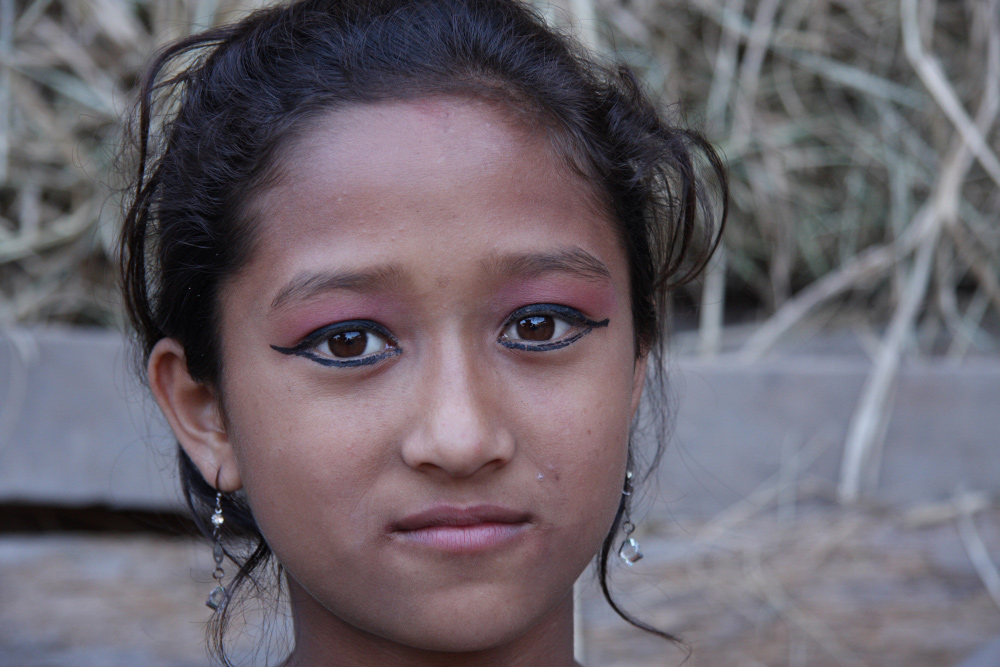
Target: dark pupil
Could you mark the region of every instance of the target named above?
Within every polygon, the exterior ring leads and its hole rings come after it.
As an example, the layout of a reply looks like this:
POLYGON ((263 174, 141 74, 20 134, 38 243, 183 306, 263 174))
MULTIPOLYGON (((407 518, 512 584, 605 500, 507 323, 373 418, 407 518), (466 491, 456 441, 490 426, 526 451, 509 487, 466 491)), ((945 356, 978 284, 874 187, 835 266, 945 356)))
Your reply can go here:
POLYGON ((553 318, 546 316, 530 316, 520 320, 517 324, 517 333, 520 338, 526 340, 543 341, 551 339, 554 333, 554 323, 553 318))
POLYGON ((358 331, 348 331, 335 334, 329 338, 328 343, 332 354, 336 357, 351 357, 358 356, 363 353, 366 347, 366 336, 364 332, 358 331))

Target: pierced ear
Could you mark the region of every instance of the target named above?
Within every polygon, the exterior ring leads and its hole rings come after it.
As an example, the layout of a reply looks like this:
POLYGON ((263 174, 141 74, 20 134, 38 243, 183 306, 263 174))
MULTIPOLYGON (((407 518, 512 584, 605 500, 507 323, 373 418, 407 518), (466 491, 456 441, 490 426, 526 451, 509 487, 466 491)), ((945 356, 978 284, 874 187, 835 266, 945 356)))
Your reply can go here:
POLYGON ((242 486, 233 451, 214 392, 210 387, 194 380, 189 374, 183 347, 176 339, 164 338, 157 342, 150 355, 147 368, 150 387, 157 402, 181 446, 209 484, 224 492, 236 491, 242 486))

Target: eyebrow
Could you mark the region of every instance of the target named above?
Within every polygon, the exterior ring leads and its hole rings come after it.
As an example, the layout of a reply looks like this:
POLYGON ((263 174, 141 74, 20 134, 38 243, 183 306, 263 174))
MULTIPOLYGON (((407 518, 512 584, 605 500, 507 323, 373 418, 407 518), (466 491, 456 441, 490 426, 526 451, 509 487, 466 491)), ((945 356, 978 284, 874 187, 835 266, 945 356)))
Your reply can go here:
MULTIPOLYGON (((360 271, 303 272, 295 276, 276 294, 270 305, 271 310, 276 310, 291 301, 304 301, 326 292, 340 290, 368 293, 397 288, 404 282, 404 272, 399 265, 392 264, 360 271)), ((484 261, 484 270, 493 275, 503 277, 536 277, 549 273, 566 273, 578 275, 593 281, 611 281, 611 273, 605 264, 591 254, 578 247, 572 247, 544 253, 515 254, 492 257, 484 261)))
POLYGON ((393 264, 359 271, 303 272, 292 278, 276 295, 270 305, 271 310, 277 309, 292 301, 304 301, 324 292, 339 290, 346 290, 361 293, 368 293, 397 287, 403 280, 403 271, 398 265, 393 264))
POLYGON ((605 264, 593 255, 578 247, 568 247, 551 252, 508 255, 493 257, 484 262, 486 270, 495 275, 505 277, 526 277, 533 278, 549 273, 566 273, 578 275, 592 281, 611 281, 611 273, 605 264))

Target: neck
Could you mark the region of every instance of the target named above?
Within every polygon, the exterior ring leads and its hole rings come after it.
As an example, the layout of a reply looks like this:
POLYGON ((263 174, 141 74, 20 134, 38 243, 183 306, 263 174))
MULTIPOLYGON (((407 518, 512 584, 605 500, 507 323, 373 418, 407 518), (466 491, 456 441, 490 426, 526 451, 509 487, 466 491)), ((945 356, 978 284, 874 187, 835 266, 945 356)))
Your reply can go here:
POLYGON ((322 606, 289 577, 288 581, 292 614, 295 627, 295 649, 282 667, 472 667, 580 667, 573 659, 573 621, 572 594, 568 595, 554 610, 523 634, 492 646, 473 651, 447 651, 410 646, 365 631, 338 617, 322 606))

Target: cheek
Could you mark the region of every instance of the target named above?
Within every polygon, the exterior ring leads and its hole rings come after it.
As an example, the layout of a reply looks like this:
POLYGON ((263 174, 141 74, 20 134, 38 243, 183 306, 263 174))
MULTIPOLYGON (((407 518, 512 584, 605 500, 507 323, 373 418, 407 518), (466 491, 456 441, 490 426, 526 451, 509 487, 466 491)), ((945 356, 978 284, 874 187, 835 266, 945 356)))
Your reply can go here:
MULTIPOLYGON (((386 414, 372 420, 372 406, 365 406, 364 400, 342 396, 334 397, 316 390, 294 390, 278 382, 270 392, 244 390, 227 409, 231 440, 247 497, 259 526, 281 560, 281 545, 311 543, 317 539, 316 526, 332 526, 337 534, 349 536, 356 533, 348 527, 365 522, 370 513, 370 493, 388 459, 386 448, 378 445, 391 440, 387 433, 394 427, 386 414)), ((262 387, 268 384, 261 379, 243 378, 242 387, 262 387)))
POLYGON ((604 362, 586 371, 565 377, 545 390, 531 393, 531 400, 524 400, 519 407, 520 420, 528 425, 525 430, 530 432, 521 438, 528 456, 538 468, 539 484, 551 484, 551 501, 561 505, 563 515, 574 528, 603 535, 613 519, 621 492, 627 459, 632 383, 632 361, 630 355, 623 355, 618 359, 604 357, 604 362))

